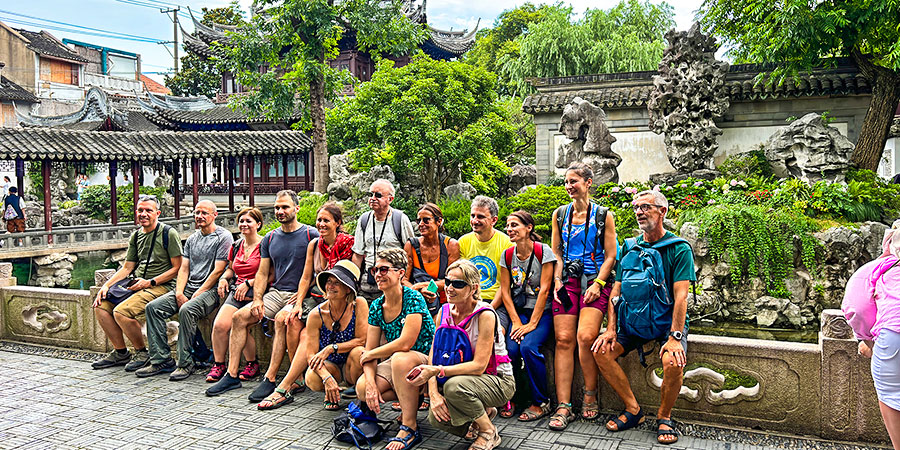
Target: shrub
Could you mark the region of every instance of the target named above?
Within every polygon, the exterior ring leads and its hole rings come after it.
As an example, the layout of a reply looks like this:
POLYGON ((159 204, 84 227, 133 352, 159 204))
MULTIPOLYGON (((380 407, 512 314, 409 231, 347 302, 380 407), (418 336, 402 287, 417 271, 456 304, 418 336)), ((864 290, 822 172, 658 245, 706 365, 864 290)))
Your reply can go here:
POLYGON ((69 209, 78 205, 79 203, 78 201, 74 200, 67 200, 62 202, 59 206, 62 209, 69 209))
POLYGON ((760 149, 734 155, 730 156, 720 165, 717 168, 725 178, 738 178, 743 179, 751 176, 768 177, 772 177, 772 171, 770 166, 761 147, 760 149))
POLYGON ((452 237, 457 238, 471 231, 470 221, 471 201, 460 198, 453 198, 441 202, 439 206, 444 216, 444 221, 445 233, 452 237))
MULTIPOLYGON (((570 198, 563 187, 555 186, 539 185, 521 193, 509 199, 508 204, 509 212, 520 210, 525 210, 532 214, 535 221, 535 227, 534 231, 543 238, 546 242, 550 241, 552 226, 551 222, 553 213, 559 206, 566 204, 570 202, 570 198)), ((506 214, 500 214, 505 218, 506 214)))
MULTIPOLYGON (((110 220, 110 202, 111 198, 109 185, 103 184, 89 185, 83 190, 81 204, 89 211, 92 218, 103 220, 110 220)), ((132 185, 123 186, 117 187, 117 206, 118 216, 123 219, 132 217, 134 213, 134 208, 132 185)), ((140 186, 140 193, 154 195, 161 200, 166 193, 166 187, 158 187, 140 186)))

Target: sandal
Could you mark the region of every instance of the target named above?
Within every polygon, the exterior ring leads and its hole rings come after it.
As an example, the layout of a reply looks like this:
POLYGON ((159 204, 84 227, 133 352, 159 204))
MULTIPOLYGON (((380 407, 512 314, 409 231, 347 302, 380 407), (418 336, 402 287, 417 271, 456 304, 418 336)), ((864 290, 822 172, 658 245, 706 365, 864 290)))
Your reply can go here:
POLYGON ((591 396, 595 397, 595 401, 591 402, 584 401, 583 404, 581 418, 586 421, 591 422, 595 421, 599 416, 599 404, 596 399, 597 395, 597 390, 584 390, 584 396, 591 396))
MULTIPOLYGON (((474 421, 470 423, 467 433, 463 438, 470 441, 476 439, 479 432, 476 424, 474 421)), ((491 421, 498 415, 498 410, 494 407, 488 407, 485 411, 491 421)))
POLYGON ((611 428, 609 422, 606 424, 606 428, 610 431, 614 432, 623 431, 636 427, 638 425, 643 423, 645 419, 642 409, 639 409, 638 414, 633 414, 624 409, 620 414, 626 418, 626 422, 621 421, 618 416, 615 417, 610 420, 616 427, 615 429, 611 428))
POLYGON ((481 438, 486 441, 486 445, 478 445, 474 443, 469 447, 469 450, 492 450, 496 447, 500 445, 501 439, 498 430, 495 429, 491 432, 478 432, 476 439, 481 438))
MULTIPOLYGON (((430 408, 430 400, 428 397, 424 397, 420 394, 420 404, 417 411, 428 411, 430 408)), ((395 401, 391 403, 390 408, 394 411, 401 411, 402 409, 399 401, 395 401)))
POLYGON ((274 392, 258 404, 258 410, 272 410, 293 402, 294 398, 290 392, 280 388, 276 388, 274 392))
POLYGON ((290 391, 291 395, 294 395, 305 392, 307 388, 307 386, 303 383, 296 381, 295 380, 292 384, 291 390, 290 391))
POLYGON ((530 407, 524 410, 518 417, 518 421, 523 422, 530 422, 538 420, 546 416, 550 413, 550 403, 545 403, 539 406, 541 412, 536 412, 530 407))
POLYGON ((327 400, 324 400, 324 409, 330 411, 336 411, 341 409, 341 407, 340 403, 331 402, 327 400))
POLYGON ((563 409, 567 412, 566 414, 554 413, 550 418, 548 426, 551 430, 557 431, 561 431, 565 430, 570 422, 573 418, 572 403, 559 403, 557 410, 563 409))
POLYGON ((670 419, 657 419, 658 428, 657 431, 657 441, 661 444, 669 445, 678 442, 678 433, 676 429, 674 421, 670 419), (664 436, 673 436, 676 438, 673 440, 663 439, 664 436), (659 428, 660 425, 664 425, 669 427, 671 429, 665 430, 659 428))
POLYGON ((499 412, 499 416, 503 418, 511 418, 514 414, 515 410, 514 405, 512 402, 507 402, 503 409, 499 412))
POLYGON ((405 437, 395 437, 388 440, 388 444, 395 442, 400 442, 403 446, 400 450, 408 450, 410 449, 422 441, 422 438, 418 430, 414 430, 407 426, 401 424, 399 429, 408 433, 405 437))

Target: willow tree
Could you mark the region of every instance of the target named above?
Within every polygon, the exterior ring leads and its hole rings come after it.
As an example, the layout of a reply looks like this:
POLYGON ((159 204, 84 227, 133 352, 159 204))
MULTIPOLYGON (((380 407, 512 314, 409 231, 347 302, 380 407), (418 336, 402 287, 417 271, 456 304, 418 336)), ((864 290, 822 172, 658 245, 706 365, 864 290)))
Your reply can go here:
POLYGON ((767 81, 781 82, 785 78, 813 68, 836 63, 833 57, 851 57, 872 88, 872 99, 861 127, 852 160, 860 168, 876 170, 882 155, 890 126, 900 99, 900 0, 836 0, 811 2, 807 0, 705 0, 698 14, 705 27, 724 40, 725 44, 732 47, 729 54, 741 60, 779 63, 767 81))
POLYGON ((425 39, 425 29, 408 19, 401 10, 403 2, 399 0, 256 0, 253 6, 257 13, 249 23, 230 35, 230 44, 225 50, 225 65, 242 85, 253 88, 247 95, 232 97, 231 104, 253 116, 280 121, 299 112, 301 119, 297 126, 312 131, 315 178, 314 189, 322 193, 326 190, 329 179, 325 110, 326 102, 332 101, 345 86, 355 81, 349 73, 331 67, 328 62, 340 54, 339 42, 366 52, 399 56, 408 53, 425 39))

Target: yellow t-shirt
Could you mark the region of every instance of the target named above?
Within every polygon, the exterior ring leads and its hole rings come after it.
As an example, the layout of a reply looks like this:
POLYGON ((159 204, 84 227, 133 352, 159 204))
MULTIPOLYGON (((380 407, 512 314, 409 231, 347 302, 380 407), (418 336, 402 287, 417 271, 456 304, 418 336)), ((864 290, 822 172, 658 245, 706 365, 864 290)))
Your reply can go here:
POLYGON ((471 232, 459 238, 460 256, 474 263, 481 273, 481 296, 484 301, 491 303, 499 286, 499 271, 500 261, 503 255, 503 251, 513 245, 505 233, 496 230, 489 241, 481 243, 475 233, 471 232))

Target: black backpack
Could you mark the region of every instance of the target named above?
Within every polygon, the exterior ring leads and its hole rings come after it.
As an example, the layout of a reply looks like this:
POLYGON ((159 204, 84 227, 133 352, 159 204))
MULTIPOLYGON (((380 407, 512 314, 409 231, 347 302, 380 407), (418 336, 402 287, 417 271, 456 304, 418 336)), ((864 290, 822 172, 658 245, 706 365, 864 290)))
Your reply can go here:
POLYGON ((370 410, 364 401, 348 403, 347 409, 335 418, 332 425, 332 438, 325 445, 322 450, 327 449, 332 440, 337 440, 341 442, 352 444, 358 449, 366 448, 372 450, 372 444, 382 441, 385 430, 384 425, 390 425, 390 421, 379 420, 374 412, 370 410))

